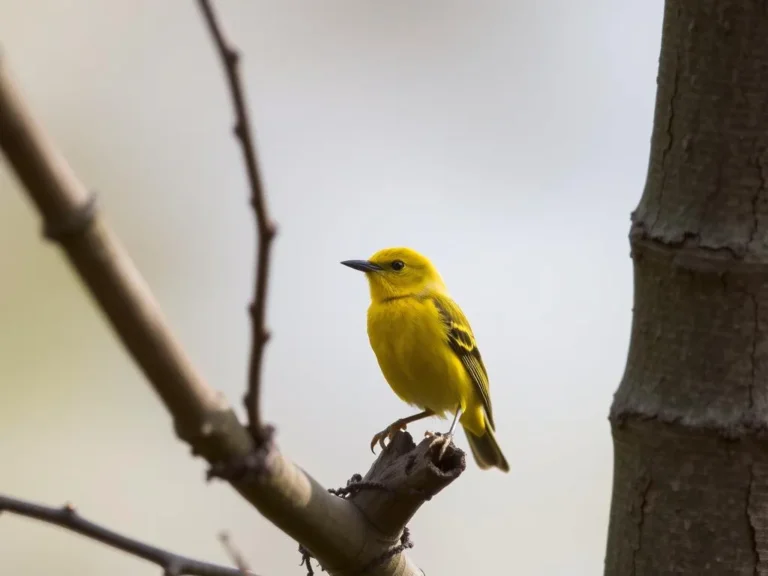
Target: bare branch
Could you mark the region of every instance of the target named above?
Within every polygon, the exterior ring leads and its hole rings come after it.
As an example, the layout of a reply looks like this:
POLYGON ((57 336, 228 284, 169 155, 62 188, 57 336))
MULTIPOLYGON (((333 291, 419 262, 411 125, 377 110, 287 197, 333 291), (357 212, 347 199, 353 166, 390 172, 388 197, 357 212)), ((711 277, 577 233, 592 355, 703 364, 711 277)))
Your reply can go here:
POLYGON ((228 533, 223 531, 219 536, 219 540, 232 561, 237 566, 241 576, 247 576, 252 573, 244 557, 240 551, 232 542, 228 533))
POLYGON ((466 466, 465 454, 451 443, 440 459, 429 437, 416 446, 409 432, 398 431, 360 482, 363 488, 370 487, 371 489, 356 490, 353 483, 345 489, 349 491, 348 499, 358 507, 378 530, 385 534, 396 535, 399 539, 404 527, 416 513, 423 503, 429 500, 462 473, 466 466))
MULTIPOLYGON (((243 427, 222 396, 210 387, 189 360, 168 325, 154 297, 115 235, 96 211, 90 195, 42 129, 38 126, 0 58, 0 148, 43 218, 46 236, 60 245, 121 340, 173 417, 176 434, 217 470, 248 461, 262 451, 263 473, 257 475, 246 465, 243 473, 229 478, 234 488, 278 528, 307 548, 333 576, 359 574, 364 567, 371 576, 410 576, 422 573, 399 548, 404 526, 419 507, 460 475, 464 468, 464 455, 452 446, 440 462, 429 449, 429 439, 415 446, 407 433, 382 452, 364 482, 386 486, 386 490, 368 490, 345 499, 331 494, 269 442, 254 443, 254 437, 243 427)), ((259 429, 261 438, 269 427, 259 429)))
POLYGON ((5 496, 0 495, 0 513, 7 512, 53 524, 85 536, 155 564, 163 568, 165 576, 241 576, 245 574, 255 576, 253 572, 190 559, 124 536, 88 520, 79 515, 73 506, 68 504, 60 508, 48 507, 5 496))
POLYGON ((248 378, 248 387, 244 402, 249 418, 250 429, 255 440, 262 440, 262 426, 260 410, 260 386, 264 348, 269 338, 269 333, 266 327, 266 306, 267 286, 270 264, 270 248, 276 232, 276 227, 268 215, 265 195, 258 167, 258 163, 244 95, 243 83, 239 71, 239 54, 225 38, 209 0, 199 0, 199 4, 221 59, 230 89, 236 119, 234 132, 241 145, 242 151, 251 192, 251 201, 255 214, 257 233, 257 261, 253 302, 249 308, 252 325, 252 345, 248 378))

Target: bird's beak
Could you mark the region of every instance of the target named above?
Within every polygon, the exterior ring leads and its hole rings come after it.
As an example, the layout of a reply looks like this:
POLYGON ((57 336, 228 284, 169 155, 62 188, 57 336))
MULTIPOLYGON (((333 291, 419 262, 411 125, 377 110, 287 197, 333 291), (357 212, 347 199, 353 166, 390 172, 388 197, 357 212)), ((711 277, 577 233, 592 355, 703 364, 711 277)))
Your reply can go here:
POLYGON ((377 264, 374 263, 367 260, 349 260, 345 261, 342 261, 341 264, 359 271, 367 272, 371 272, 380 271, 384 269, 377 264))

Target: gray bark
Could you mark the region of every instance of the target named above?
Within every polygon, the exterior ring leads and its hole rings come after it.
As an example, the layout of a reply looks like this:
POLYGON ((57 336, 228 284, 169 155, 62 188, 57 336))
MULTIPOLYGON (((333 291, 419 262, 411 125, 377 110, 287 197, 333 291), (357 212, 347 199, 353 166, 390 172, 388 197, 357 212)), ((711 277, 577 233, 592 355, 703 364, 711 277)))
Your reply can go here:
POLYGON ((630 238, 634 268, 634 305, 631 338, 625 373, 616 393, 610 415, 614 444, 614 482, 605 568, 605 576, 682 574, 691 575, 768 574, 768 443, 765 432, 768 415, 768 91, 768 3, 749 0, 666 0, 650 161, 645 189, 632 219, 630 238))

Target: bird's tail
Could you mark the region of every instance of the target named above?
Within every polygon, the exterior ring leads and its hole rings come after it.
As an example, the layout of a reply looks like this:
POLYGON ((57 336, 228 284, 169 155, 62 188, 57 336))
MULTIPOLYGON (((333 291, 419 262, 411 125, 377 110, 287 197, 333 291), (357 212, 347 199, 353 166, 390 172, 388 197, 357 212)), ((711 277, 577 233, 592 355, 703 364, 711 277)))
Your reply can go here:
POLYGON ((509 465, 500 448, 497 441, 493 430, 490 425, 486 425, 485 433, 481 436, 476 436, 465 427, 464 428, 468 442, 474 457, 480 469, 487 469, 494 466, 505 472, 509 472, 509 465))

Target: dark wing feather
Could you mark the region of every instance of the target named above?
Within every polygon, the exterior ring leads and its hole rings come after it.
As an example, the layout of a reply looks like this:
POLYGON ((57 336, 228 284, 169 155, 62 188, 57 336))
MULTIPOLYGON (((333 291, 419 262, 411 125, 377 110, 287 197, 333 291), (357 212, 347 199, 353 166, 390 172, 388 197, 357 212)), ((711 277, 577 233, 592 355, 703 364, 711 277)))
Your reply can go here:
POLYGON ((434 294, 429 297, 434 303, 447 330, 448 343, 453 351, 459 358, 476 387, 482 400, 491 427, 495 429, 489 391, 489 379, 473 334, 468 321, 458 305, 447 295, 434 294))

